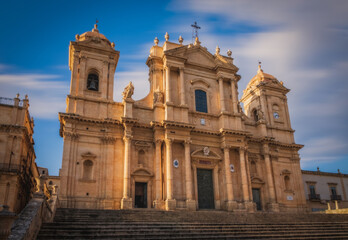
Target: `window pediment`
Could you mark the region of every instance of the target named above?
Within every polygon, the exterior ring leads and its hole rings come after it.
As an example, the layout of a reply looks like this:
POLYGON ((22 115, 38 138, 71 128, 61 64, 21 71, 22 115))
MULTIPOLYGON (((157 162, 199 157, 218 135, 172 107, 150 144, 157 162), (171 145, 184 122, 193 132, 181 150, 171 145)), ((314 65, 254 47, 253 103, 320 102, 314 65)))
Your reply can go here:
POLYGON ((81 157, 84 159, 95 159, 97 156, 94 154, 90 152, 86 152, 86 153, 81 154, 81 157))
POLYGON ((136 168, 132 173, 131 175, 134 176, 139 176, 152 177, 153 175, 153 174, 149 169, 145 168, 136 168))
POLYGON ((210 86, 210 85, 206 80, 202 79, 194 79, 190 81, 192 85, 202 84, 203 85, 207 88, 211 87, 210 86))
POLYGON ((209 159, 216 160, 220 160, 222 159, 220 155, 217 154, 217 153, 212 150, 207 151, 205 146, 205 148, 199 149, 195 151, 191 154, 191 158, 209 159))

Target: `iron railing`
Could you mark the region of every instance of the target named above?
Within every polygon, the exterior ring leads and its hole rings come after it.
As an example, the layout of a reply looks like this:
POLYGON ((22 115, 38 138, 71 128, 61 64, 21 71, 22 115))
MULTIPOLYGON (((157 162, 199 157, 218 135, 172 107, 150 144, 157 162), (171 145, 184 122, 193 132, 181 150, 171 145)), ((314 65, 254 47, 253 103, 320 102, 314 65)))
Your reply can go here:
POLYGON ((310 194, 308 195, 309 199, 310 200, 320 200, 320 194, 310 194))
POLYGON ((0 171, 3 172, 19 172, 20 170, 20 165, 18 164, 1 163, 0 163, 0 171))
POLYGON ((337 200, 341 201, 342 199, 341 195, 330 195, 332 201, 333 200, 337 200))

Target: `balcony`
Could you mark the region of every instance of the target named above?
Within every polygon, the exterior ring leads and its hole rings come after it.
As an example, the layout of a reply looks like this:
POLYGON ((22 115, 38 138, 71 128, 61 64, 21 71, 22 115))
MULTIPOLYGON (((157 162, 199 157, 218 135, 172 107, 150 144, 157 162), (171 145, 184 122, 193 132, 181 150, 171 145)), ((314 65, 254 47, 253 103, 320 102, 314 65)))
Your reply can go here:
POLYGON ((309 194, 308 197, 310 201, 320 201, 320 194, 309 194))
POLYGON ((330 195, 331 199, 332 200, 336 200, 341 201, 342 199, 341 195, 330 195))
POLYGON ((0 172, 12 172, 16 173, 20 171, 20 165, 16 164, 0 163, 0 172))

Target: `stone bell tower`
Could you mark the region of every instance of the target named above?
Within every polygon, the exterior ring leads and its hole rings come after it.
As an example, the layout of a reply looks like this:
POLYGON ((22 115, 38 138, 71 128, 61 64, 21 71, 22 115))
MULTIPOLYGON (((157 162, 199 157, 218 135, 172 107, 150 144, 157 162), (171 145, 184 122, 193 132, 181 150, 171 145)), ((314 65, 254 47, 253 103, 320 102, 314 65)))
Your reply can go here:
POLYGON ((256 123, 261 131, 260 134, 263 136, 275 137, 276 136, 271 136, 267 133, 266 126, 272 128, 276 129, 289 130, 286 138, 277 139, 289 143, 294 143, 293 134, 291 127, 286 94, 291 90, 283 86, 283 82, 279 82, 274 76, 263 72, 259 63, 257 74, 250 80, 250 81, 247 87, 244 91, 241 101, 244 105, 246 115, 256 123))
POLYGON ((119 57, 119 51, 114 50, 115 44, 110 42, 103 34, 99 33, 96 23, 93 30, 80 35, 76 35, 76 41, 70 42, 69 53, 69 67, 71 71, 71 78, 70 93, 67 100, 67 113, 72 113, 94 117, 107 117, 107 104, 101 104, 101 102, 105 103, 113 101, 113 95, 114 75, 119 57), (97 107, 96 101, 100 102, 97 107), (94 109, 94 114, 90 109, 94 109), (95 111, 96 107, 99 111, 95 111))

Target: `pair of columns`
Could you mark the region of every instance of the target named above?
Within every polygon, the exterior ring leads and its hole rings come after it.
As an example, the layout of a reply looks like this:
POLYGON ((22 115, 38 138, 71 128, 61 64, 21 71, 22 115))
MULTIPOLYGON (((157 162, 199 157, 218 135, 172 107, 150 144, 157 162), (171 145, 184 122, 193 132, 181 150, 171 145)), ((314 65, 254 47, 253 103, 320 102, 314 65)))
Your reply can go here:
MULTIPOLYGON (((231 84, 232 103, 232 109, 233 113, 237 113, 238 111, 238 106, 237 108, 238 100, 238 94, 236 86, 236 81, 232 79, 231 84)), ((220 76, 218 80, 219 82, 219 88, 220 102, 221 112, 225 112, 226 110, 225 100, 224 91, 224 85, 222 76, 221 78, 220 76)))
MULTIPOLYGON (((185 68, 181 67, 179 69, 180 88, 180 104, 182 105, 186 105, 185 85, 184 78, 184 69, 185 68)), ((172 103, 171 88, 171 83, 170 79, 171 67, 167 65, 165 68, 166 76, 166 102, 172 103)))
MULTIPOLYGON (((172 151, 172 147, 173 139, 165 139, 166 149, 166 183, 167 181, 166 190, 167 200, 173 200, 173 170, 172 151)), ((186 200, 192 200, 193 196, 192 183, 193 183, 191 169, 190 145, 191 141, 187 139, 184 143, 185 149, 185 173, 186 195, 186 200)), ((155 177, 156 185, 156 200, 162 200, 162 194, 160 186, 161 186, 161 167, 160 169, 161 163, 161 150, 162 140, 156 140, 156 157, 155 161, 156 167, 156 179, 155 177)))
MULTIPOLYGON (((230 163, 231 165, 230 158, 230 147, 225 146, 227 147, 224 147, 224 161, 225 167, 226 183, 227 195, 227 199, 230 204, 231 204, 236 201, 235 200, 233 192, 232 176, 230 168, 230 163)), ((239 149, 240 161, 240 166, 241 176, 242 186, 243 198, 246 202, 250 201, 249 190, 246 165, 245 152, 246 149, 244 147, 240 147, 239 149)))

